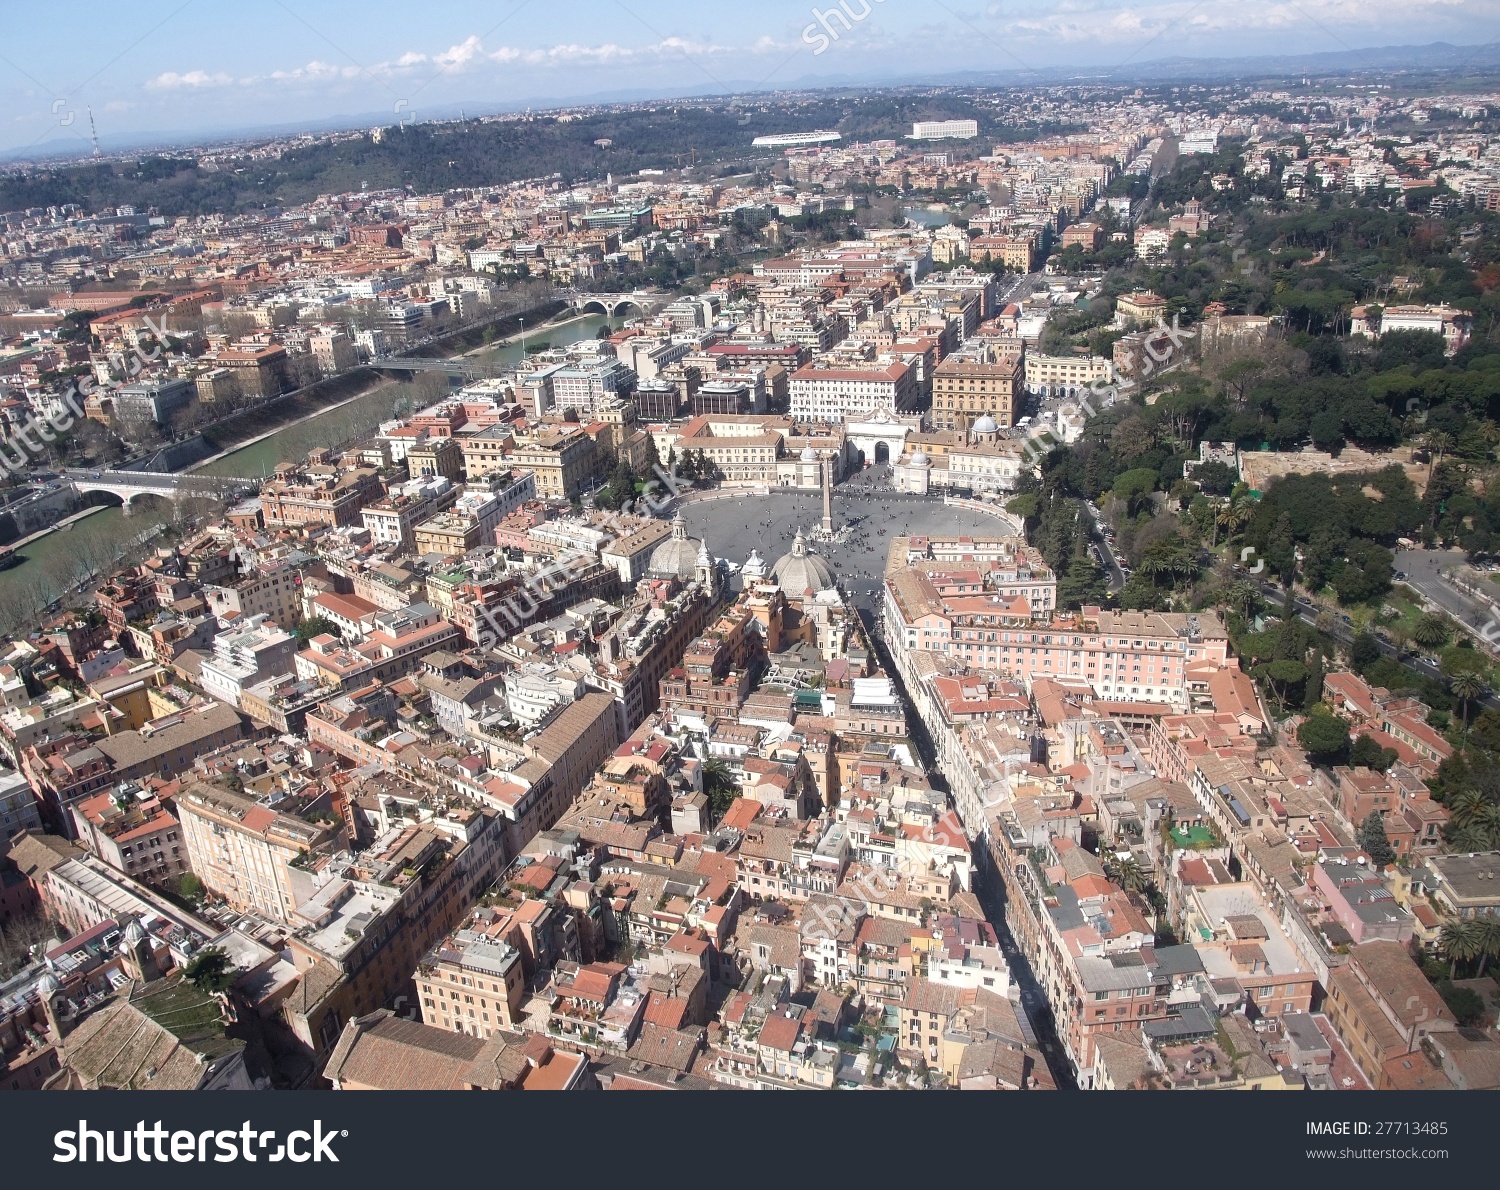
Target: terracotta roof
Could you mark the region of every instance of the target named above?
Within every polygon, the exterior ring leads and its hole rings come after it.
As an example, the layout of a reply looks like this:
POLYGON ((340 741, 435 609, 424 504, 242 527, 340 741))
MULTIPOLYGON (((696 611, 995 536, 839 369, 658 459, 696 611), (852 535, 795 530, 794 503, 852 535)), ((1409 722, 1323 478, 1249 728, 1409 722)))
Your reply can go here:
POLYGON ((758 1040, 761 1045, 774 1050, 789 1052, 798 1039, 802 1023, 800 1017, 786 1015, 785 1011, 769 1014, 761 1029, 758 1040))
POLYGON ((468 1088, 467 1073, 486 1043, 465 1033, 451 1032, 381 1012, 351 1021, 344 1030, 323 1072, 332 1081, 353 1083, 382 1090, 460 1090, 468 1088))

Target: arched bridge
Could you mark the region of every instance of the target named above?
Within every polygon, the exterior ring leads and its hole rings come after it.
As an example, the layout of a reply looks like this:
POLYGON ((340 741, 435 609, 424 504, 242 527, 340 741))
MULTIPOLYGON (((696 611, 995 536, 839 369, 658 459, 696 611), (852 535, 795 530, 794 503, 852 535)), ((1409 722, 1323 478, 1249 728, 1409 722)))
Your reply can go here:
POLYGON ((488 369, 467 358, 431 358, 386 356, 373 358, 368 362, 371 368, 412 373, 431 371, 437 371, 460 376, 469 382, 494 373, 495 369, 488 369))
POLYGON ((628 306, 634 307, 637 313, 644 315, 671 300, 671 295, 642 290, 637 290, 629 293, 613 292, 588 292, 573 290, 558 290, 554 295, 580 313, 588 313, 590 306, 595 306, 610 319, 614 318, 621 309, 628 306))
POLYGON ((259 491, 259 481, 252 479, 188 475, 154 472, 68 469, 63 472, 64 476, 80 494, 98 491, 115 495, 121 499, 126 514, 130 514, 132 502, 139 496, 148 495, 175 501, 182 498, 206 498, 230 500, 259 491))

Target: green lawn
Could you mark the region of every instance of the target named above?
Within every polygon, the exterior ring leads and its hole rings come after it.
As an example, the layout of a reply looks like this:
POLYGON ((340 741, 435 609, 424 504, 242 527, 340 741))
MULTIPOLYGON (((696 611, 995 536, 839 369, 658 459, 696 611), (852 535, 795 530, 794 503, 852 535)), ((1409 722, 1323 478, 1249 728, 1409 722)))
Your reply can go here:
POLYGON ((1206 849, 1219 845, 1219 840, 1212 830, 1203 826, 1195 826, 1185 831, 1179 827, 1172 827, 1171 832, 1172 838, 1177 847, 1184 849, 1206 849))

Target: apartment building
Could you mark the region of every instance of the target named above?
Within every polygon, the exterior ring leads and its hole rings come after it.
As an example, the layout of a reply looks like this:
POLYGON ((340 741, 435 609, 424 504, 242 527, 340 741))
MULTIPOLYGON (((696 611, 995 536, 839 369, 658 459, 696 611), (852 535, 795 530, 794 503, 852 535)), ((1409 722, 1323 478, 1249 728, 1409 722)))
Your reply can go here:
POLYGON ((236 709, 240 707, 242 694, 245 688, 273 675, 288 671, 296 646, 296 639, 262 614, 251 617, 214 638, 212 656, 204 660, 200 668, 200 682, 205 692, 236 709))
POLYGON ((1075 397, 1085 393, 1095 384, 1108 382, 1112 377, 1112 361, 1101 356, 1053 356, 1028 354, 1025 363, 1025 383, 1027 391, 1037 395, 1075 397))
POLYGON ((226 368, 234 377, 237 390, 242 395, 253 398, 264 398, 278 395, 292 387, 289 377, 289 360, 285 348, 277 344, 263 347, 225 348, 205 357, 204 362, 215 368, 226 368))
POLYGON ((1116 301, 1115 320, 1119 326, 1165 326, 1167 304, 1165 299, 1151 291, 1135 291, 1119 296, 1116 301))
POLYGON ((287 630, 294 628, 302 615, 302 577, 300 569, 288 563, 279 562, 261 566, 254 571, 228 583, 204 585, 202 592, 209 611, 215 618, 224 621, 262 616, 287 630))
POLYGON ((893 415, 913 411, 918 403, 917 373, 915 369, 904 363, 892 362, 862 368, 807 365, 792 374, 790 381, 790 413, 801 421, 832 423, 869 420, 880 412, 893 415))
POLYGON ((384 492, 377 473, 373 468, 357 468, 338 474, 301 475, 291 467, 278 467, 278 477, 262 487, 260 503, 266 528, 302 528, 314 526, 340 528, 361 524, 361 511, 365 505, 381 498, 384 492))
POLYGON ((243 720, 233 708, 214 702, 156 718, 136 730, 117 733, 97 741, 95 747, 109 762, 111 779, 115 781, 136 781, 152 775, 170 779, 191 769, 196 759, 244 738, 243 720))
POLYGON ((206 887, 240 910, 253 910, 277 922, 291 923, 297 906, 291 868, 300 858, 336 848, 340 832, 331 824, 316 824, 272 810, 250 796, 197 781, 188 784, 176 798, 189 865, 206 887))
MULTIPOLYGON (((589 435, 575 430, 542 438, 534 442, 518 444, 508 457, 507 466, 532 473, 537 498, 572 500, 593 478, 597 463, 595 442, 589 435)), ((500 468, 491 465, 488 470, 480 470, 479 476, 487 475, 500 468)), ((471 468, 468 472, 471 481, 477 476, 471 468)), ((470 453, 466 450, 466 463, 470 453)))
MULTIPOLYGON (((521 1027, 525 1022, 520 1010, 526 989, 526 973, 520 949, 505 937, 505 931, 486 928, 462 928, 447 936, 421 960, 417 974, 417 989, 424 1023, 451 1032, 465 1032, 484 1039, 503 1029, 521 1027)), ((544 908, 543 902, 527 902, 544 908)))
POLYGON ((702 589, 682 591, 667 600, 649 596, 628 605, 611 632, 600 641, 593 683, 614 696, 620 711, 622 734, 629 734, 659 706, 659 686, 666 674, 681 661, 686 647, 701 633, 712 597, 702 589))
POLYGON ((376 1010, 398 995, 413 991, 413 977, 423 956, 467 914, 477 896, 497 878, 505 861, 499 819, 493 812, 462 806, 423 806, 418 812, 421 822, 395 824, 363 851, 306 857, 291 870, 297 900, 287 949, 299 973, 299 983, 282 1007, 283 1017, 309 1053, 318 1057, 333 1049, 346 1022, 376 1010))
POLYGON ((971 139, 979 135, 978 121, 971 119, 953 119, 951 120, 925 121, 914 122, 910 138, 916 140, 945 139, 971 139))
POLYGON ((1458 1029, 1452 1013, 1400 943, 1382 940, 1355 946, 1349 951, 1347 962, 1330 973, 1325 1011, 1347 1046, 1355 1062, 1376 1089, 1391 1089, 1404 1083, 1401 1064, 1411 1058, 1426 1063, 1420 1051, 1424 1038, 1458 1029))
POLYGON ((160 802, 137 787, 127 785, 119 790, 110 790, 75 803, 71 808, 77 839, 84 848, 114 869, 146 884, 175 886, 177 879, 189 870, 189 862, 178 821, 160 802))
POLYGON ((1023 374, 1022 352, 998 352, 981 341, 978 350, 948 355, 934 370, 932 380, 932 425, 937 430, 966 430, 984 417, 992 417, 999 427, 1008 428, 1014 424, 1015 409, 1023 374))
POLYGON ((1187 711, 1193 686, 1228 663, 1228 635, 1217 612, 1187 613, 1112 612, 1089 607, 1075 614, 1057 614, 1033 624, 1030 602, 996 597, 942 595, 929 576, 918 569, 904 566, 886 578, 884 619, 892 640, 905 646, 895 651, 899 666, 903 651, 925 650, 953 656, 1031 682, 1044 676, 1086 679, 1100 697, 1126 701, 1157 701, 1187 711))
POLYGON ((1038 232, 1018 230, 1006 233, 972 236, 970 242, 970 259, 983 264, 998 265, 1015 272, 1034 272, 1041 261, 1042 239, 1038 232))
POLYGON ((355 367, 359 361, 358 352, 346 333, 341 330, 326 330, 309 336, 308 348, 322 375, 326 377, 335 375, 355 367))
POLYGON ((364 507, 361 512, 362 521, 375 543, 409 550, 415 547, 415 526, 447 508, 458 499, 461 489, 444 477, 414 481, 394 487, 387 496, 364 507))

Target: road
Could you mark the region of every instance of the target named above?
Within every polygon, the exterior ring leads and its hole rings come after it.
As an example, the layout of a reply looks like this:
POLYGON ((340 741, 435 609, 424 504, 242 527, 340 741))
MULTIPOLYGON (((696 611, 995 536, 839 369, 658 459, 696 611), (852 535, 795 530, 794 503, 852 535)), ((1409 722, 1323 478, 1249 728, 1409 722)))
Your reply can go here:
MULTIPOLYGON (((1425 677, 1446 685, 1446 680, 1439 666, 1420 655, 1408 653, 1400 662, 1425 677)), ((1354 630, 1347 618, 1334 612, 1334 621, 1326 633, 1347 648, 1352 642, 1354 630)), ((1284 592, 1276 582, 1256 580, 1263 598, 1278 610, 1283 607, 1284 592)), ((1299 596, 1296 600, 1298 618, 1315 628, 1320 608, 1309 599, 1299 596)), ((1396 659, 1396 649, 1382 637, 1372 634, 1383 656, 1396 659)), ((1479 701, 1486 707, 1500 709, 1500 698, 1491 693, 1479 701)))
POLYGON ((1091 500, 1084 500, 1084 506, 1092 528, 1092 536, 1091 550, 1106 572, 1108 589, 1111 593, 1118 592, 1126 583, 1126 576, 1111 541, 1106 537, 1106 527, 1102 522, 1100 510, 1091 500))
POLYGON ((1019 301, 1030 295, 1038 281, 1044 277, 1044 273, 1037 272, 1016 276, 1006 281, 1003 276, 997 290, 997 308, 1002 309, 1009 303, 1019 301))
POLYGON ((1404 549, 1396 554, 1395 569, 1406 574, 1405 582, 1426 599, 1442 608, 1465 626, 1477 632, 1495 620, 1494 611, 1481 601, 1468 595, 1442 579, 1441 572, 1464 563, 1465 555, 1462 550, 1404 549))
POLYGON ((258 484, 256 480, 230 477, 207 477, 180 473, 110 470, 89 470, 65 468, 60 473, 69 481, 86 483, 91 481, 148 487, 175 491, 196 492, 213 495, 234 491, 245 486, 258 484))

